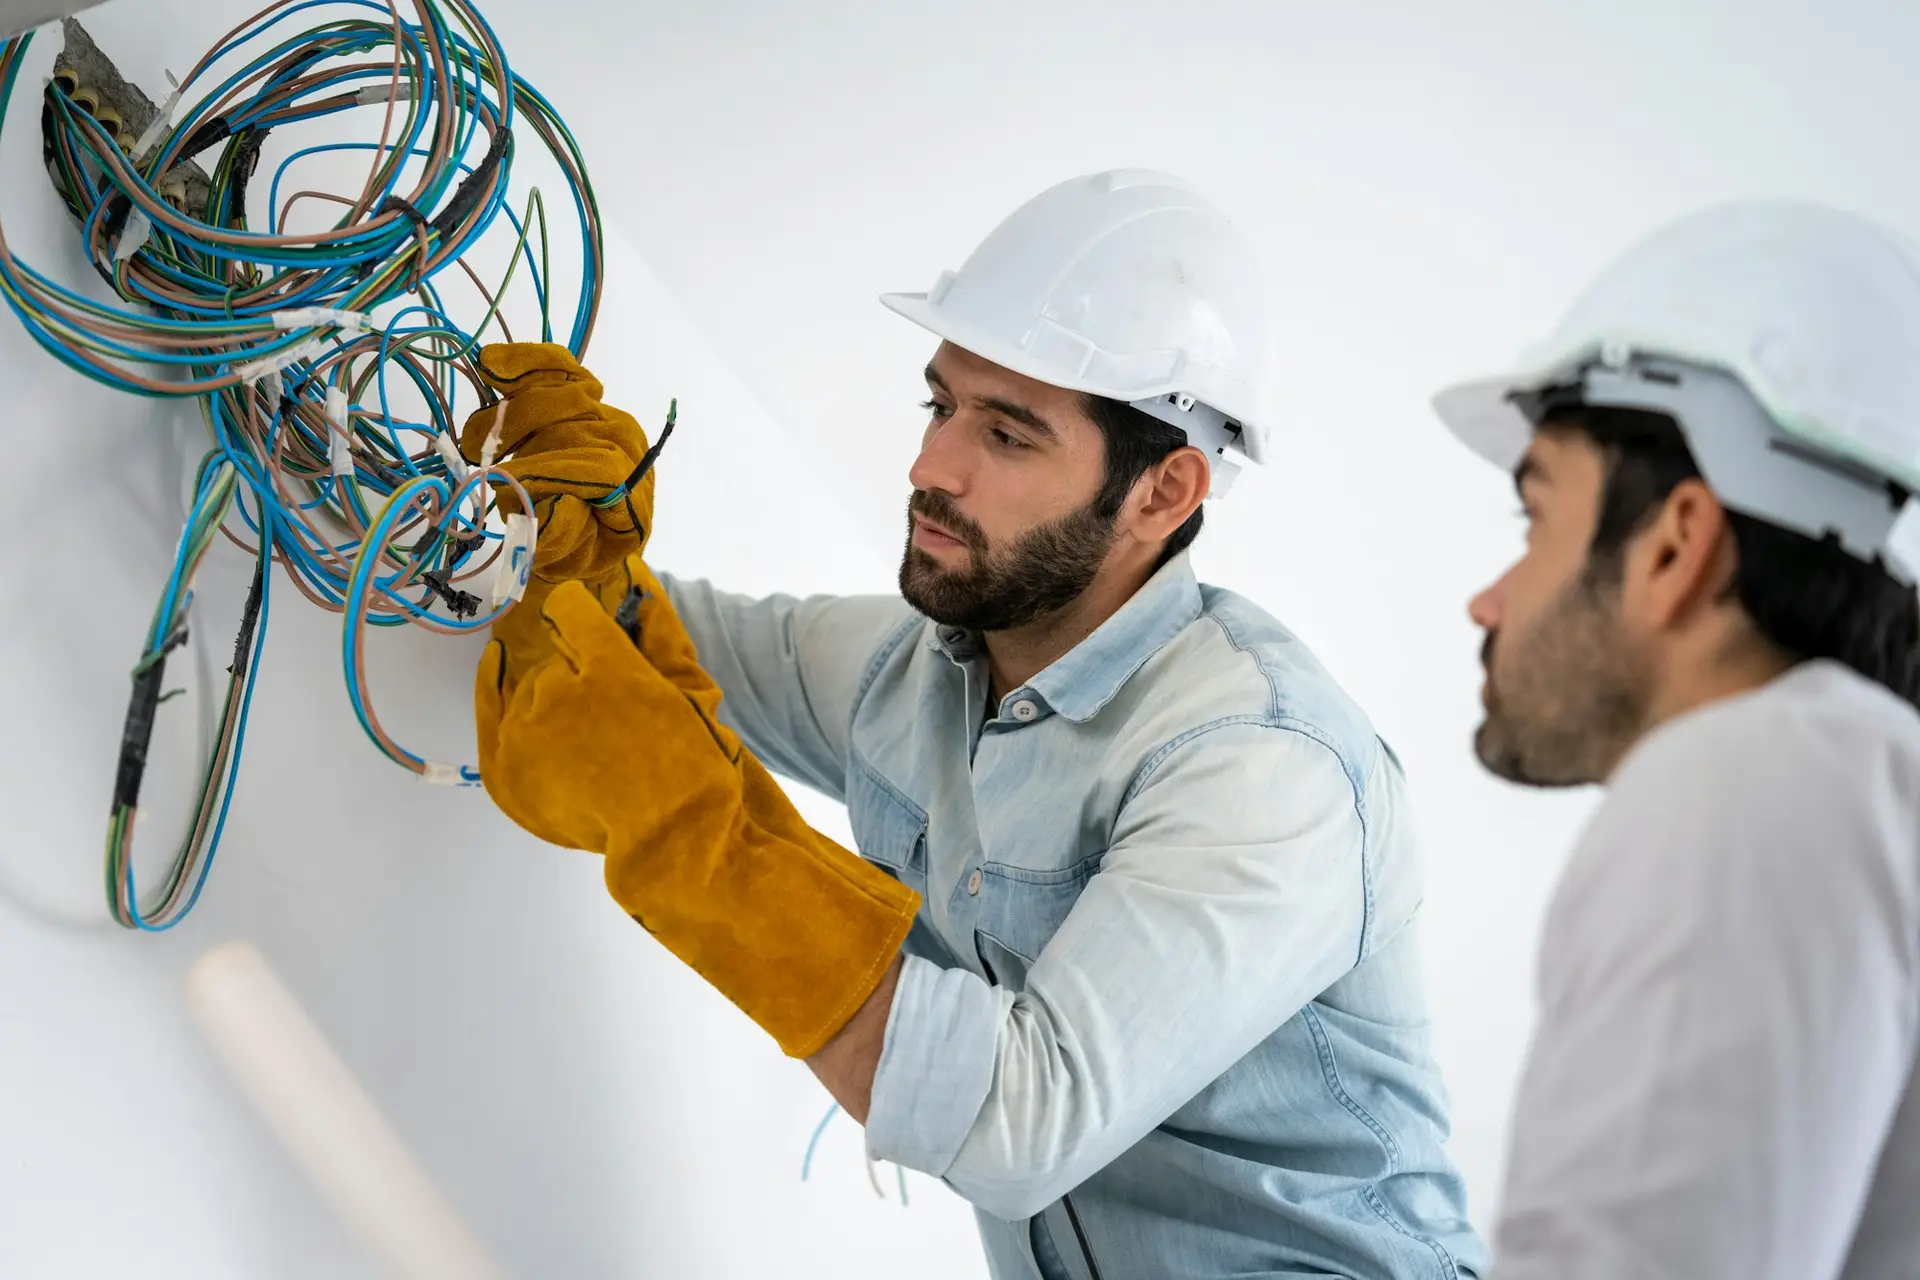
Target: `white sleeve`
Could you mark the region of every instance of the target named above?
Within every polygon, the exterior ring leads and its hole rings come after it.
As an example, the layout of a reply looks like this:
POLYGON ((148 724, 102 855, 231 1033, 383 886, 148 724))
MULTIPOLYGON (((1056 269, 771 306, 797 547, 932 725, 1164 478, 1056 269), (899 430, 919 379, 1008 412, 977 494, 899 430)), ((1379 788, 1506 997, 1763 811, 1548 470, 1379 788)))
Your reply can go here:
POLYGON ((1839 1275, 1887 1132, 1912 1070, 1916 1022, 1915 913, 1911 884, 1911 811, 1870 778, 1886 760, 1838 759, 1801 735, 1759 733, 1751 719, 1724 716, 1651 739, 1630 759, 1568 868, 1543 935, 1540 1022, 1519 1091, 1495 1250, 1494 1280, 1812 1280, 1839 1275))

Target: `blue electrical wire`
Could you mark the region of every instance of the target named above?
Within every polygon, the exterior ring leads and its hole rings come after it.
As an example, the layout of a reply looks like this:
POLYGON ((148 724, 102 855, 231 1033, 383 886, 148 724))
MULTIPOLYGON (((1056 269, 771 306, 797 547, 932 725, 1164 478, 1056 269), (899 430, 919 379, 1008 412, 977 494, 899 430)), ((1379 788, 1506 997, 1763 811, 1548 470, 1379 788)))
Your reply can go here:
MULTIPOLYGON (((366 628, 423 625, 455 635, 487 628, 511 603, 485 609, 457 584, 506 551, 501 532, 488 527, 489 487, 518 483, 442 453, 463 417, 459 394, 486 324, 501 323, 511 270, 475 330, 466 330, 435 282, 488 239, 503 216, 514 237, 511 267, 525 266, 543 341, 553 337, 546 214, 536 190, 524 219, 507 204, 518 131, 529 129, 557 161, 574 204, 582 247, 568 348, 583 355, 599 306, 602 252, 597 210, 579 150, 555 107, 511 68, 492 28, 469 0, 424 0, 412 21, 374 0, 301 0, 279 4, 224 41, 188 74, 156 147, 136 162, 57 78, 42 94, 43 151, 90 260, 124 306, 69 288, 0 248, 0 295, 34 341, 71 370, 136 395, 198 397, 211 439, 188 518, 136 667, 129 743, 160 701, 158 678, 193 613, 193 575, 217 535, 252 545, 259 575, 193 837, 176 859, 159 907, 142 906, 130 856, 134 809, 118 792, 109 838, 109 891, 120 923, 151 932, 173 928, 200 901, 237 785, 277 564, 312 601, 343 615, 342 669, 356 717, 375 744, 398 763, 431 776, 428 761, 385 736, 367 703, 357 645, 366 628), (294 236, 282 224, 281 186, 293 167, 314 156, 365 153, 375 169, 350 203, 356 211, 325 232, 294 236), (297 146, 271 167, 265 231, 251 231, 244 197, 264 135, 322 127, 333 116, 374 105, 385 110, 389 131, 381 143, 330 141, 297 146), (181 204, 189 138, 196 154, 220 147, 205 177, 206 208, 181 204), (291 324, 276 317, 313 308, 368 317, 359 331, 324 319, 291 324), (409 386, 426 411, 400 414, 393 395, 409 386), (299 30, 319 9, 332 19, 299 30), (537 255, 531 212, 540 212, 537 255)), ((0 128, 6 124, 31 33, 0 43, 0 128)), ((458 783, 478 780, 470 765, 451 771, 458 783)))

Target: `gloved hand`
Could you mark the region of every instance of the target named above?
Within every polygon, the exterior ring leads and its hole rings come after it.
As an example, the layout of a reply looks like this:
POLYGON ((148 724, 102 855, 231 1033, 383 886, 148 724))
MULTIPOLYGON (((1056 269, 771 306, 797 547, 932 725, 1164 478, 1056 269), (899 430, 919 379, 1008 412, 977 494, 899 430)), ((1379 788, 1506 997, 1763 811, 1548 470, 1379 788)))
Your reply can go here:
MULTIPOLYGON (((652 524, 655 475, 650 466, 628 492, 623 487, 650 452, 648 435, 631 415, 602 402, 603 385, 557 343, 508 343, 483 346, 475 363, 487 384, 505 397, 501 403, 476 410, 463 426, 459 447, 468 463, 480 464, 488 435, 499 427, 496 460, 521 482, 534 506, 538 532, 527 590, 521 601, 494 623, 493 634, 507 643, 507 678, 510 683, 552 653, 546 629, 539 621, 540 604, 560 582, 580 580, 612 606, 627 587, 626 557, 644 550, 652 524)), ((496 489, 498 506, 509 515, 521 509, 517 493, 505 486, 496 489)))
MULTIPOLYGON (((607 888, 626 911, 771 1034, 790 1056, 807 1057, 823 1048, 872 994, 898 952, 918 909, 920 895, 808 827, 766 770, 715 717, 719 696, 695 662, 664 597, 655 592, 638 608, 639 647, 585 584, 556 586, 541 609, 554 651, 509 691, 504 680, 504 644, 490 644, 476 674, 476 704, 483 779, 500 806, 521 825, 554 843, 603 853, 607 888), (699 674, 679 673, 704 691, 682 687, 648 660, 648 647, 699 674)), ((637 555, 627 562, 636 579, 646 572, 637 555)))

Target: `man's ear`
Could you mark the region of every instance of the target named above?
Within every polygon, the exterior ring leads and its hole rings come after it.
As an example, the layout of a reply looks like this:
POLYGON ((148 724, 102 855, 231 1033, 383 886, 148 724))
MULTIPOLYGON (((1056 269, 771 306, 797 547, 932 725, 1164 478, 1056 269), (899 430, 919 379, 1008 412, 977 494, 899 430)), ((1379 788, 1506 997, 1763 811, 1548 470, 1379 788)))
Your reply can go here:
POLYGON ((1142 542, 1157 542, 1169 537, 1181 527, 1206 498, 1212 478, 1206 456, 1199 449, 1188 446, 1176 450, 1147 470, 1136 483, 1130 499, 1135 534, 1142 542))
POLYGON ((1703 480, 1692 478, 1678 483, 1654 516, 1633 539, 1624 565, 1623 602, 1648 626, 1657 630, 1671 630, 1722 599, 1737 569, 1737 551, 1724 507, 1703 480))

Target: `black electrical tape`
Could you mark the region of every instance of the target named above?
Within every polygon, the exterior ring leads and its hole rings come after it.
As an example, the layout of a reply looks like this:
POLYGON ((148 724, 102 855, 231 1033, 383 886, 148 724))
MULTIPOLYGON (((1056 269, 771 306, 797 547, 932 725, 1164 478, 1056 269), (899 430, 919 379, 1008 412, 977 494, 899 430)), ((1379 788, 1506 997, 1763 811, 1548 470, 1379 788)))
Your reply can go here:
POLYGON ((407 479, 372 457, 368 456, 356 459, 357 466, 370 472, 373 476, 390 489, 398 489, 407 479))
POLYGON ((478 532, 474 532, 457 536, 453 541, 452 564, 457 565, 463 563, 477 550, 484 545, 485 539, 484 535, 478 532))
POLYGON ((131 211, 131 199, 125 192, 116 191, 109 199, 102 217, 102 228, 105 238, 112 239, 121 232, 131 211))
POLYGON ((511 142, 511 131, 505 127, 499 127, 493 133, 488 150, 480 163, 458 186, 453 197, 432 223, 433 228, 441 233, 443 237, 450 236, 456 227, 470 215, 479 202, 495 170, 503 160, 511 142))
POLYGON ((393 211, 398 211, 423 230, 430 229, 431 223, 420 210, 401 197, 388 195, 375 210, 375 216, 380 216, 393 211))
POLYGON ((183 626, 165 641, 152 663, 135 676, 122 740, 113 799, 114 810, 136 808, 164 677, 165 658, 167 653, 185 642, 188 630, 183 626))
POLYGON ((113 800, 114 810, 136 808, 158 703, 164 663, 156 662, 136 677, 123 733, 113 800))
POLYGON ((422 575, 422 580, 445 602, 457 618, 468 618, 477 616, 482 603, 479 597, 463 590, 454 589, 444 575, 432 571, 422 575))
POLYGON ((231 127, 226 117, 222 116, 205 122, 189 138, 175 158, 176 163, 188 160, 217 143, 223 141, 231 135, 231 127))
POLYGON ((232 174, 228 212, 229 226, 244 227, 245 223, 247 186, 259 163, 261 148, 271 128, 250 128, 244 130, 236 148, 230 170, 232 174))
POLYGON ((264 565, 256 561, 256 569, 245 604, 239 630, 236 638, 234 659, 228 670, 231 675, 244 678, 247 672, 250 654, 263 596, 264 578, 264 565))
MULTIPOLYGON (((131 200, 125 193, 116 191, 109 199, 102 217, 103 236, 109 241, 116 239, 121 233, 131 209, 131 200)), ((114 275, 114 267, 95 258, 91 263, 99 276, 111 287, 118 288, 114 275)))
POLYGON ((649 448, 623 483, 620 488, 629 492, 640 482, 656 463, 658 457, 674 430, 675 422, 670 419, 666 424, 659 438, 649 448))

